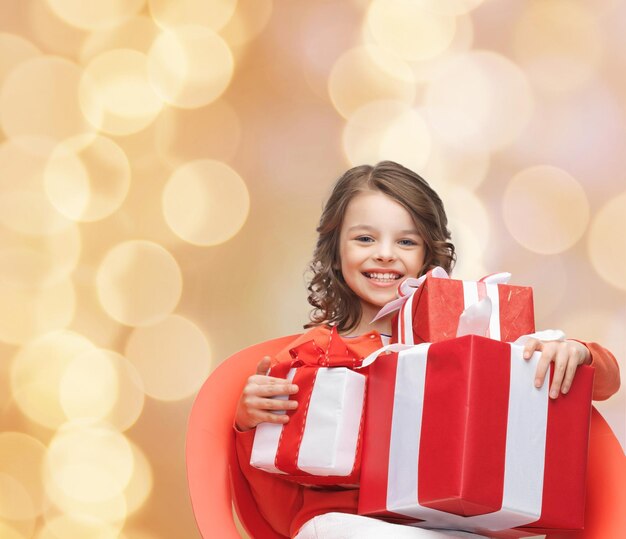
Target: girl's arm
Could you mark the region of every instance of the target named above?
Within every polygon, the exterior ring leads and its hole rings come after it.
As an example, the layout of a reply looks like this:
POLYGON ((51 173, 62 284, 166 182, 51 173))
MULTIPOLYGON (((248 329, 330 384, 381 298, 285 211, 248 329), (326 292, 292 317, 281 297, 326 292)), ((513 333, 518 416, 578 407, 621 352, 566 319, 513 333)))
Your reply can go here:
POLYGON ((589 364, 595 368, 593 395, 593 400, 605 400, 617 392, 620 386, 620 373, 618 364, 616 359, 610 351, 596 343, 583 343, 590 352, 591 360, 589 364))

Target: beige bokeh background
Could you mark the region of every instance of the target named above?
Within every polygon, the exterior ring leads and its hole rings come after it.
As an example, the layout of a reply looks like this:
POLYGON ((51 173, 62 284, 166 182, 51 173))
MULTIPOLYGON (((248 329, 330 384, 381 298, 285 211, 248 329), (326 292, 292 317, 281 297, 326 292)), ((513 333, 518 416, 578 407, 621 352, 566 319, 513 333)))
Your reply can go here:
MULTIPOLYGON (((352 165, 392 158, 420 172, 444 198, 459 256, 455 276, 473 279, 494 271, 512 271, 514 283, 534 286, 538 328, 559 327, 572 337, 597 341, 611 349, 626 369, 626 89, 626 0, 535 0, 330 0, 310 2, 279 0, 131 0, 124 2, 59 0, 7 0, 0 3, 0 533, 1 537, 48 539, 198 537, 186 490, 184 447, 186 420, 195 394, 210 371, 232 352, 259 341, 299 331, 307 318, 304 272, 313 247, 320 208, 335 178, 352 165)), ((624 445, 626 396, 623 390, 600 407, 624 445)))

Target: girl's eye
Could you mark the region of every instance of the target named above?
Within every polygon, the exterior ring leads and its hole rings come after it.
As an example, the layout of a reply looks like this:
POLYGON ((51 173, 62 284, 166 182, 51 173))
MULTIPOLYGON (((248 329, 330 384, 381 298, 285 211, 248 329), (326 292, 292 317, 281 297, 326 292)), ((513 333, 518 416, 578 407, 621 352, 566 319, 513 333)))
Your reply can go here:
POLYGON ((363 242, 371 242, 375 240, 369 236, 359 236, 355 238, 356 241, 363 242))
POLYGON ((409 239, 403 239, 399 241, 400 244, 404 246, 413 246, 417 245, 417 242, 413 240, 409 239))

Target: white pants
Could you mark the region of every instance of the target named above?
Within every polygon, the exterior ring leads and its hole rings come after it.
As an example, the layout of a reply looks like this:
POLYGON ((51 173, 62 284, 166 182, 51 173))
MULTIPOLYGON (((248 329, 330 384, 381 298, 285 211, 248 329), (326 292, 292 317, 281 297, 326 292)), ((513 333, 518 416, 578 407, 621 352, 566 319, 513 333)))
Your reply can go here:
POLYGON ((376 539, 380 538, 403 539, 441 539, 462 537, 474 539, 484 537, 479 535, 460 531, 444 531, 430 530, 408 526, 393 524, 376 519, 357 515, 341 513, 329 513, 317 516, 307 522, 293 539, 376 539))

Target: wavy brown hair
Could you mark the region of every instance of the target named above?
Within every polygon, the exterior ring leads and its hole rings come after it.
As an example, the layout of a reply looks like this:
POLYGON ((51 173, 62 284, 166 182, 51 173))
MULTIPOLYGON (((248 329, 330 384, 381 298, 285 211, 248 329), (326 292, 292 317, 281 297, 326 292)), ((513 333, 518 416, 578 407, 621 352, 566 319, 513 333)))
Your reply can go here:
POLYGON ((448 221, 441 199, 425 180, 412 171, 392 161, 383 161, 374 166, 364 165, 351 168, 338 179, 323 210, 317 230, 319 235, 309 268, 308 301, 314 308, 310 316, 311 320, 304 328, 325 324, 335 325, 339 331, 350 331, 358 325, 362 315, 360 302, 343 278, 339 253, 339 238, 345 212, 350 201, 358 194, 365 191, 378 191, 392 198, 408 211, 425 243, 425 260, 420 275, 438 265, 450 273, 456 258, 454 245, 449 241, 451 236, 447 226, 448 221))

